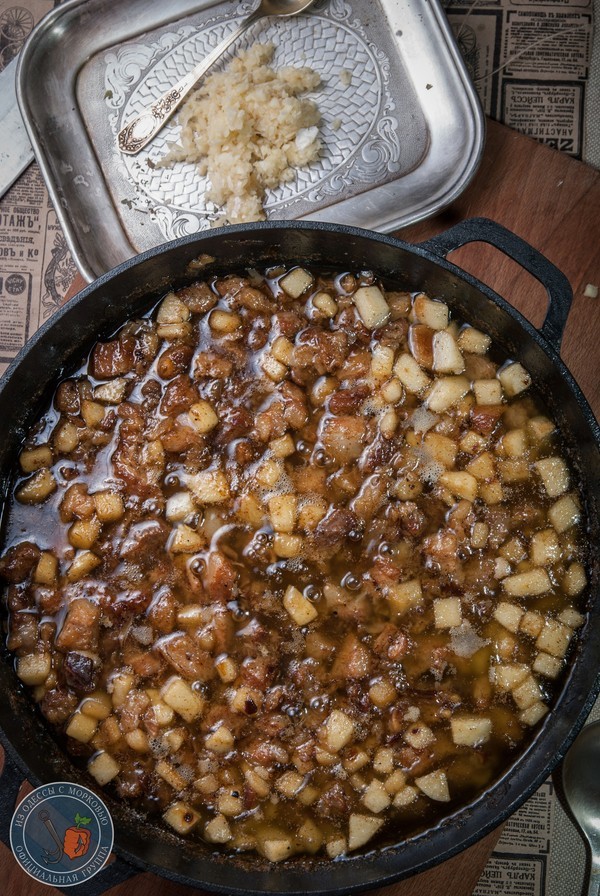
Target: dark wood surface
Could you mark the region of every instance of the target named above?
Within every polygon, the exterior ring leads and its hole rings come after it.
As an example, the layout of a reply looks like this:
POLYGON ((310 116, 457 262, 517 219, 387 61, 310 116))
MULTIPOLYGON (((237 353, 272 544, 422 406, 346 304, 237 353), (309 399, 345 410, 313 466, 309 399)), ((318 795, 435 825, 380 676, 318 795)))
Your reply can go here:
MULTIPOLYGON (((443 231, 456 222, 475 216, 486 216, 504 225, 525 239, 544 254, 566 274, 573 288, 574 300, 563 342, 562 357, 574 375, 596 414, 600 417, 600 379, 597 372, 600 364, 600 300, 583 295, 587 284, 600 285, 600 172, 495 123, 489 121, 484 155, 480 168, 468 188, 449 208, 434 218, 398 232, 398 236, 410 242, 418 242, 443 231)), ((546 303, 545 291, 534 278, 496 249, 477 242, 454 252, 450 259, 496 290, 538 326, 543 319, 546 303)), ((469 849, 440 866, 410 879, 378 891, 378 896, 471 896, 500 832, 496 831, 469 849)), ((3 892, 11 896, 51 896, 57 892, 52 888, 36 883, 17 866, 8 849, 0 845, 0 878, 3 892)), ((108 892, 114 896, 192 896, 199 892, 144 873, 108 892)), ((71 296, 84 284, 78 279, 70 291, 71 296)))

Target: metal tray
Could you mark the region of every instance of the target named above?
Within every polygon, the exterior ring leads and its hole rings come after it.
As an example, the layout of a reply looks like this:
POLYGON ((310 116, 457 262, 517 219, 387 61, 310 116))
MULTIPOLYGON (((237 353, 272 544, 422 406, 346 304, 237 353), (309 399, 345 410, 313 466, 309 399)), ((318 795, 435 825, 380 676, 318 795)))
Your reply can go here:
MULTIPOLYGON (((210 227, 218 212, 204 199, 205 181, 190 164, 156 167, 180 129, 175 119, 137 157, 122 156, 116 145, 116 133, 128 119, 183 74, 256 5, 246 0, 121 0, 69 0, 45 16, 22 50, 17 77, 17 95, 32 144, 77 266, 88 282, 144 249, 210 227)), ((299 171, 295 181, 270 192, 265 208, 269 219, 309 219, 351 224, 381 231, 392 231, 438 212, 464 189, 477 168, 483 147, 484 121, 480 105, 441 7, 433 0, 321 0, 306 14, 285 20, 263 19, 242 37, 237 47, 256 41, 275 43, 274 65, 309 65, 320 72, 324 86, 313 95, 321 110, 324 151, 318 162, 299 171)), ((232 48, 214 68, 224 68, 236 49, 232 48)))

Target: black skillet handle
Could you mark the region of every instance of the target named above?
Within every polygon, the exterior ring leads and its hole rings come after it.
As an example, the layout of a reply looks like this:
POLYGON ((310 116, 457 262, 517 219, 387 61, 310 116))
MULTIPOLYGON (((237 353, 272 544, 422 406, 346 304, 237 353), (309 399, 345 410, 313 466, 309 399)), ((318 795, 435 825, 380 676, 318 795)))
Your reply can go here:
MULTIPOLYGON (((23 773, 11 757, 4 744, 4 764, 0 778, 0 841, 10 849, 10 827, 18 794, 25 777, 23 773)), ((114 860, 95 876, 78 885, 71 886, 63 889, 56 888, 67 896, 101 896, 113 887, 128 880, 140 872, 121 858, 116 856, 114 860)))
POLYGON ((540 329, 541 334, 558 354, 573 297, 572 289, 566 276, 548 259, 519 236, 497 223, 485 218, 473 218, 457 224, 446 231, 420 244, 421 247, 444 259, 451 252, 466 244, 474 242, 487 242, 515 261, 536 278, 546 289, 548 296, 548 309, 543 323, 540 329))

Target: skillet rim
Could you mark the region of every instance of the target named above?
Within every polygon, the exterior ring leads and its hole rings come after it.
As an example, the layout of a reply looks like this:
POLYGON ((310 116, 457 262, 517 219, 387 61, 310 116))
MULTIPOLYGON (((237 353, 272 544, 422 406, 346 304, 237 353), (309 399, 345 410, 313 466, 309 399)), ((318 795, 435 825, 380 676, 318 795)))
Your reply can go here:
MULTIPOLYGON (((132 864, 192 886, 204 886, 216 892, 252 894, 281 892, 290 896, 306 892, 351 893, 392 883, 446 860, 474 843, 512 814, 542 782, 561 759, 581 727, 600 688, 600 677, 597 677, 582 704, 575 710, 571 709, 569 716, 576 714, 569 730, 560 735, 560 747, 544 758, 535 777, 524 775, 523 767, 529 768, 532 756, 537 759, 554 713, 550 712, 528 746, 486 792, 466 806, 462 806, 434 827, 394 846, 369 853, 347 857, 341 862, 322 861, 310 874, 334 873, 335 867, 351 869, 356 863, 382 865, 382 859, 389 859, 393 851, 420 844, 429 839, 444 839, 454 824, 467 831, 467 836, 418 862, 416 867, 376 872, 376 876, 364 881, 349 881, 343 887, 307 889, 307 880, 289 865, 301 888, 274 889, 270 886, 252 889, 199 880, 145 860, 116 844, 116 852, 132 864), (528 777, 527 786, 501 802, 502 810, 470 832, 469 818, 491 794, 509 793, 516 779, 528 777)), ((349 226, 312 222, 283 222, 272 221, 223 228, 188 236, 149 250, 125 262, 85 287, 42 325, 8 368, 0 384, 0 403, 7 385, 39 344, 43 345, 65 319, 69 320, 88 299, 128 272, 180 249, 205 243, 211 239, 258 233, 301 231, 328 232, 398 249, 420 258, 467 284, 493 303, 512 319, 543 352, 572 396, 588 427, 597 452, 600 441, 600 429, 588 403, 572 375, 551 343, 513 306, 478 279, 422 245, 408 243, 395 237, 349 226)), ((16 750, 1 727, 0 738, 4 743, 8 738, 11 757, 32 782, 31 770, 16 750)), ((555 707, 561 706, 571 683, 576 662, 572 657, 571 669, 555 699, 555 707)), ((284 866, 269 866, 268 877, 272 880, 284 866)), ((78 347, 79 358, 90 341, 87 337, 78 347)), ((600 645, 600 632, 596 632, 596 640, 600 645)), ((56 374, 50 380, 56 384, 56 374)))

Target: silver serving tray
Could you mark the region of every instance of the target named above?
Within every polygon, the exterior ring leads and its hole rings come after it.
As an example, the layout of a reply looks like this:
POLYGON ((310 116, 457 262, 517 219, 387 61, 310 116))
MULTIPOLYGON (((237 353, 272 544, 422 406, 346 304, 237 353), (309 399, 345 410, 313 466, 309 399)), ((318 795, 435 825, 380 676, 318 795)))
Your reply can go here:
MULTIPOLYGON (((139 156, 125 157, 116 146, 116 135, 122 125, 184 73, 256 6, 246 0, 68 0, 49 13, 35 29, 22 51, 17 76, 17 95, 30 138, 74 259, 83 276, 89 281, 139 252, 172 239, 211 227, 219 211, 204 199, 206 182, 190 164, 156 167, 179 134, 175 118, 139 156)), ((463 191, 479 164, 485 137, 482 109, 438 0, 321 0, 307 13, 292 19, 259 21, 241 39, 235 48, 257 41, 275 43, 274 65, 309 65, 321 73, 323 85, 313 96, 322 113, 323 154, 316 163, 299 171, 295 181, 270 192, 265 207, 269 219, 309 219, 351 224, 379 231, 393 231, 437 212, 463 191)), ((224 68, 236 50, 232 48, 214 68, 224 68)))

